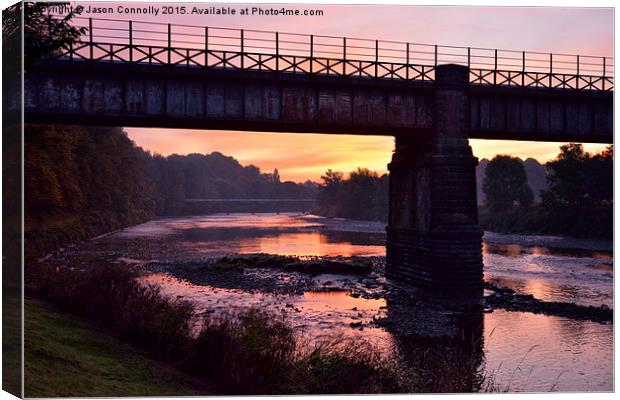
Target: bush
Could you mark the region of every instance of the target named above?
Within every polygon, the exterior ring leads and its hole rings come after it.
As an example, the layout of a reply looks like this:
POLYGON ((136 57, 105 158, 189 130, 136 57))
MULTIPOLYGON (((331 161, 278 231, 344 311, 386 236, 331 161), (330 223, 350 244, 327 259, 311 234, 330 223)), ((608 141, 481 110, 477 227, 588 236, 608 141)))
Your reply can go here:
POLYGON ((265 394, 282 392, 288 385, 297 347, 292 328, 280 319, 275 319, 253 308, 237 315, 228 315, 218 318, 205 318, 203 327, 194 342, 188 358, 182 363, 181 367, 205 379, 211 380, 221 392, 233 394, 265 394))
POLYGON ((376 348, 364 341, 339 338, 329 342, 324 342, 317 345, 298 360, 297 365, 304 372, 302 380, 306 389, 305 393, 314 394, 326 393, 341 394, 389 393, 406 393, 416 391, 412 385, 411 372, 405 369, 403 364, 394 359, 384 359, 376 348))
POLYGON ((254 308, 235 315, 230 314, 217 319, 208 318, 195 342, 190 357, 181 365, 184 369, 205 379, 212 379, 220 392, 237 395, 254 394, 388 393, 409 391, 399 373, 401 369, 397 364, 384 361, 378 351, 368 343, 357 340, 346 340, 341 338, 311 346, 303 346, 300 338, 285 320, 276 318, 254 308))

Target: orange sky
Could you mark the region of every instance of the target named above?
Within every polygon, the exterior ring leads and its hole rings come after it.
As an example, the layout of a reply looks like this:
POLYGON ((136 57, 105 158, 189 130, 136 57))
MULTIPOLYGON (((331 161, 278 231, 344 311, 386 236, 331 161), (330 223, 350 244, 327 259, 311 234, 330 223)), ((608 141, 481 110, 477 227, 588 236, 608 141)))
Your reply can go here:
MULTIPOLYGON (((613 55, 613 12, 612 8, 474 7, 341 5, 305 5, 286 5, 292 8, 321 8, 325 14, 321 17, 294 17, 271 16, 255 17, 225 16, 139 16, 134 19, 186 24, 331 35, 466 46, 609 56, 613 55)), ((307 179, 317 180, 328 167, 347 172, 361 166, 384 172, 393 148, 393 138, 372 136, 256 133, 127 128, 129 135, 140 147, 163 154, 220 151, 236 158, 243 164, 255 164, 265 172, 278 168, 283 179, 299 181, 307 179)), ((512 142, 471 140, 475 156, 489 158, 499 153, 511 154, 524 158, 533 157, 545 162, 555 156, 561 143, 512 142)), ((112 14, 103 17, 128 20, 128 15, 112 14)), ((586 145, 587 150, 594 151, 602 149, 604 145, 586 145)), ((103 16, 86 14, 82 16, 102 17, 103 16)), ((238 9, 245 5, 234 4, 238 9)))
MULTIPOLYGON (((382 172, 386 171, 394 145, 394 137, 384 136, 369 136, 279 133, 218 131, 161 129, 155 128, 127 128, 130 137, 143 147, 167 155, 171 154, 206 153, 218 151, 235 158, 244 165, 251 164, 258 166, 265 172, 271 172, 274 168, 278 169, 283 180, 303 181, 307 179, 318 180, 323 172, 329 168, 346 172, 350 172, 359 166, 382 172)), ((509 154, 523 158, 533 157, 543 162, 556 157, 561 143, 521 142, 513 141, 469 140, 475 155, 480 158, 491 158, 497 154, 509 154)), ((605 145, 593 144, 583 146, 589 151, 598 151, 604 149, 605 145)))

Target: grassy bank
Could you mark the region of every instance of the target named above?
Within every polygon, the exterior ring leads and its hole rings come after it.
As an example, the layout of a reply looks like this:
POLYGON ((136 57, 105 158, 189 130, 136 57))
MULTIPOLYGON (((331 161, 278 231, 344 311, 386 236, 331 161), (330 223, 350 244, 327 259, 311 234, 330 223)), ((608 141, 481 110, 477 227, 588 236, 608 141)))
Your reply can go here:
POLYGON ((25 396, 30 397, 77 396, 81 397, 110 396, 135 396, 208 395, 210 391, 196 379, 185 374, 174 368, 153 360, 140 351, 107 332, 98 328, 87 322, 63 312, 42 301, 27 297, 25 304, 25 328, 27 332, 25 346, 25 396))
POLYGON ((17 397, 21 397, 21 319, 22 321, 20 294, 8 294, 5 290, 2 300, 2 369, 2 390, 6 391, 17 397))

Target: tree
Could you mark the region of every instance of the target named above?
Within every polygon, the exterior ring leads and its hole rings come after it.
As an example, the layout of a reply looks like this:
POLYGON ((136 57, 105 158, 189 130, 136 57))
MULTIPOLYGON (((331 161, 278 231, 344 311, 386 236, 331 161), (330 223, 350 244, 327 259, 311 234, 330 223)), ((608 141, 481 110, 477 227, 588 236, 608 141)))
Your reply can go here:
POLYGON ((523 164, 520 159, 506 155, 498 155, 491 160, 487 166, 483 183, 483 191, 485 195, 485 201, 486 205, 492 213, 502 213, 513 210, 516 204, 522 209, 526 209, 531 206, 533 199, 533 194, 531 189, 528 184, 526 172, 523 164))
POLYGON ((323 181, 323 186, 332 186, 337 185, 342 182, 343 178, 343 173, 338 171, 334 171, 330 169, 328 169, 325 174, 321 176, 321 180, 323 181))
POLYGON ((117 221, 132 222, 139 221, 152 216, 154 209, 152 186, 148 180, 142 150, 137 148, 121 128, 88 127, 90 128, 35 124, 37 125, 26 125, 24 170, 25 192, 25 215, 43 220, 54 215, 79 215, 108 211, 114 214, 117 221))
POLYGON ((329 169, 321 178, 323 182, 319 186, 318 200, 319 212, 324 215, 366 220, 387 220, 388 210, 389 179, 387 173, 380 176, 377 172, 371 171, 366 168, 357 168, 357 170, 350 173, 348 179, 344 179, 342 173, 329 169))
POLYGON ((613 145, 608 146, 603 152, 593 155, 585 151, 580 143, 570 143, 560 147, 560 152, 556 158, 546 164, 549 173, 548 178, 548 189, 541 193, 542 204, 550 223, 560 232, 568 234, 606 236, 612 233, 613 177, 613 145))
POLYGON ((342 209, 345 211, 345 217, 362 219, 367 220, 371 220, 376 219, 377 213, 377 205, 379 197, 376 190, 379 181, 379 177, 377 173, 366 168, 359 168, 355 171, 351 172, 348 180, 346 183, 346 189, 343 194, 344 198, 344 204, 348 205, 342 209))
POLYGON ((26 70, 39 60, 64 48, 76 43, 82 35, 86 33, 87 29, 83 27, 75 27, 71 25, 71 20, 83 11, 83 7, 79 6, 74 8, 64 16, 57 16, 51 17, 48 11, 50 7, 57 7, 70 4, 67 2, 20 2, 4 10, 2 15, 3 23, 3 42, 10 45, 3 46, 3 56, 13 60, 21 56, 21 43, 19 39, 21 32, 22 6, 24 22, 23 28, 24 42, 24 62, 26 70))
POLYGON ((328 169, 325 174, 321 176, 322 183, 319 186, 318 204, 322 208, 327 208, 335 205, 339 196, 339 194, 342 188, 343 178, 343 173, 341 172, 328 169))

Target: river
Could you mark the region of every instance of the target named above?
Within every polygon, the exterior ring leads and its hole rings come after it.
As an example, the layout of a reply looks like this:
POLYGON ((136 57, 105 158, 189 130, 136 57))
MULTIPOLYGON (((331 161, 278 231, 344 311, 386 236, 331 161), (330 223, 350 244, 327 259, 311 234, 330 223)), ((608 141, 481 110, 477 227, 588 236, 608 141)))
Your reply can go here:
MULTIPOLYGON (((142 264, 152 272, 142 279, 161 285, 165 293, 195 302, 200 313, 226 312, 252 306, 283 316, 312 341, 326 340, 337 334, 368 340, 387 353, 397 351, 401 344, 384 320, 400 323, 401 319, 395 319, 396 309, 387 302, 384 287, 387 283, 379 268, 367 277, 328 273, 311 276, 304 274, 253 268, 228 278, 206 276, 196 279, 178 272, 178 265, 196 265, 224 255, 264 253, 308 257, 319 256, 366 257, 376 265, 384 264, 385 250, 384 224, 295 214, 222 214, 190 217, 160 218, 101 237, 73 250, 75 257, 112 257, 117 263, 142 264), (361 289, 363 296, 353 295, 361 289)), ((480 361, 475 372, 492 378, 496 388, 501 390, 534 392, 561 391, 613 391, 613 325, 546 315, 496 309, 480 315, 482 326, 475 339, 480 342, 480 361)), ((485 280, 546 301, 556 301, 613 308, 613 247, 611 242, 543 236, 505 235, 485 232, 483 254, 485 280)), ((414 313, 410 317, 414 324, 425 319, 414 313)))

